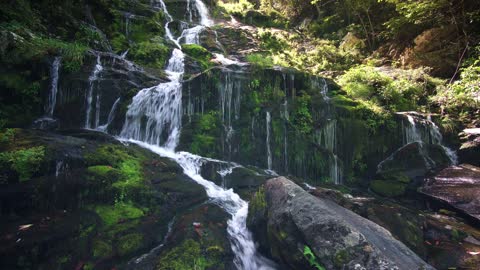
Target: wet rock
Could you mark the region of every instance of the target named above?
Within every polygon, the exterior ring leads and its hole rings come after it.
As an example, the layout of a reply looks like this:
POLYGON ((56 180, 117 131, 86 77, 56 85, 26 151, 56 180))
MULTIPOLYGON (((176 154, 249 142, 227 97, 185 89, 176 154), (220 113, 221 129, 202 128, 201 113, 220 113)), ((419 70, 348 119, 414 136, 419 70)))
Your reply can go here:
POLYGON ((449 165, 450 161, 444 150, 440 145, 430 144, 426 144, 419 142, 414 142, 404 146, 395 152, 388 158, 379 164, 377 170, 377 178, 370 183, 370 188, 375 192, 381 195, 389 197, 393 197, 405 195, 409 189, 414 190, 423 183, 423 178, 428 173, 445 167, 449 165))
POLYGON ((427 181, 420 191, 428 197, 432 199, 442 202, 473 219, 477 222, 480 222, 480 168, 470 165, 465 164, 458 166, 452 166, 441 171, 437 174, 427 179, 427 181))
POLYGON ((457 267, 463 269, 475 268, 480 262, 480 257, 471 254, 480 251, 480 230, 469 224, 460 217, 455 216, 455 213, 441 209, 438 214, 418 208, 418 202, 387 200, 360 193, 354 195, 346 194, 330 189, 317 187, 309 192, 313 195, 320 198, 327 198, 389 230, 395 238, 399 240, 410 248, 420 257, 437 269, 447 269, 451 267, 457 267))
POLYGON ((472 129, 465 129, 460 135, 462 141, 462 145, 458 151, 459 158, 461 163, 471 164, 476 166, 480 166, 480 128, 476 128, 472 129))
MULTIPOLYGON (((272 256, 292 269, 314 269, 320 267, 327 269, 357 269, 361 267, 365 269, 433 269, 404 245, 392 237, 390 233, 383 228, 343 208, 329 200, 316 198, 286 178, 281 177, 269 180, 265 186, 265 216, 268 234, 268 242, 272 256)), ((256 225, 250 223, 250 227, 256 225)))

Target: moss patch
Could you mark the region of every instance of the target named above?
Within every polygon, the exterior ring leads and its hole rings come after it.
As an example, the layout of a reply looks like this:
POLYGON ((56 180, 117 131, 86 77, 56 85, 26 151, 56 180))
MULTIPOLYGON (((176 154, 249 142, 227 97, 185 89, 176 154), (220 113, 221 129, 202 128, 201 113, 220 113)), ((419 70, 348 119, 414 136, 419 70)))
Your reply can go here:
POLYGON ((111 244, 101 240, 95 240, 93 243, 93 256, 96 258, 103 258, 111 256, 113 253, 112 247, 111 244))
POLYGON ((9 152, 0 153, 0 168, 6 169, 10 169, 16 172, 20 181, 26 181, 30 179, 35 173, 39 171, 41 163, 43 162, 45 155, 45 146, 40 146, 9 152))
POLYGON ((130 234, 120 237, 118 240, 117 251, 120 256, 123 256, 134 252, 139 250, 142 246, 143 240, 143 235, 136 233, 132 233, 134 234, 130 234))
POLYGON ((136 219, 140 218, 144 216, 144 212, 140 209, 131 204, 127 203, 118 203, 112 206, 106 205, 100 205, 96 206, 94 210, 99 216, 107 227, 114 225, 118 223, 122 220, 136 219))
POLYGON ((374 192, 383 196, 390 197, 396 197, 405 194, 406 188, 407 185, 405 183, 387 180, 375 180, 370 183, 370 187, 374 192))
POLYGON ((196 44, 186 44, 182 45, 182 50, 189 56, 198 62, 204 70, 207 69, 213 65, 210 60, 212 59, 212 55, 208 50, 201 46, 196 44))
POLYGON ((214 255, 217 254, 219 250, 215 247, 208 250, 203 251, 201 245, 197 242, 191 239, 186 239, 182 244, 167 252, 160 260, 157 266, 157 270, 187 270, 194 269, 201 270, 208 269, 213 266, 220 267, 218 258, 214 255))

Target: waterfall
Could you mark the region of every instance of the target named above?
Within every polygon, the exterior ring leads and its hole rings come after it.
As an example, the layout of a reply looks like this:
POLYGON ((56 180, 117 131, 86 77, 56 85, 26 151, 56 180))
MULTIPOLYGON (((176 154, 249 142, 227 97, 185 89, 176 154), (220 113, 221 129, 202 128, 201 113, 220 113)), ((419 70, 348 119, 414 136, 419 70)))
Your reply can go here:
POLYGON ((267 156, 267 160, 268 170, 272 170, 272 156, 270 142, 271 121, 271 115, 269 111, 267 111, 266 114, 266 138, 267 156))
POLYGON ((119 97, 114 103, 110 112, 109 113, 107 121, 104 125, 100 126, 97 127, 98 130, 103 131, 107 131, 108 127, 111 123, 113 120, 115 116, 116 111, 121 99, 119 97))
POLYGON ((150 144, 157 145, 165 144, 165 147, 173 151, 179 140, 181 123, 181 114, 182 86, 181 81, 184 71, 184 53, 178 49, 174 49, 168 65, 166 71, 171 81, 166 83, 162 83, 154 87, 141 90, 134 98, 128 109, 125 123, 121 132, 121 137, 146 142, 150 144))
MULTIPOLYGON (((87 92, 86 107, 86 117, 85 128, 90 129, 95 128, 95 127, 91 120, 92 109, 93 95, 94 87, 95 83, 98 79, 98 77, 103 68, 100 55, 97 55, 96 65, 95 66, 89 78, 89 87, 87 92)), ((98 108, 98 109, 95 114, 99 114, 99 106, 100 100, 99 102, 100 95, 99 97, 99 93, 97 90, 96 104, 96 108, 98 108)), ((96 125, 98 125, 98 122, 96 122, 96 125)))
POLYGON ((330 152, 331 156, 329 159, 329 174, 331 181, 335 184, 342 184, 342 173, 341 169, 339 165, 338 157, 336 153, 337 149, 336 143, 337 143, 336 139, 337 121, 335 120, 331 120, 319 131, 317 131, 316 137, 317 143, 321 145, 330 152))
POLYGON ((204 3, 200 0, 195 0, 195 5, 200 17, 200 23, 201 25, 209 27, 213 25, 214 24, 212 20, 210 18, 208 9, 204 3))
MULTIPOLYGON (((120 135, 123 140, 132 142, 146 148, 159 155, 173 159, 183 168, 185 174, 204 187, 210 199, 232 216, 228 223, 227 231, 230 237, 232 249, 235 255, 234 263, 238 269, 250 270, 265 269, 274 269, 272 263, 258 253, 251 234, 246 227, 246 221, 248 210, 248 203, 240 198, 232 189, 226 190, 203 178, 199 172, 204 159, 198 156, 184 152, 175 152, 181 127, 182 109, 182 85, 181 81, 184 73, 184 53, 179 49, 174 49, 166 69, 170 82, 160 84, 154 87, 141 90, 134 98, 128 109, 125 122, 120 135)), ((196 6, 202 18, 201 23, 205 25, 210 25, 211 21, 208 17, 208 11, 205 6, 200 0, 196 0, 196 6)), ((162 0, 158 2, 169 19, 165 26, 167 30, 169 22, 174 21, 162 0)), ((176 41, 171 34, 167 34, 171 41, 176 41)), ((176 42, 177 47, 182 47, 176 42)))
POLYGON ((193 22, 193 14, 192 3, 191 1, 193 0, 187 0, 187 10, 188 20, 189 22, 193 22))
POLYGON ((283 81, 284 93, 285 95, 283 107, 284 106, 283 118, 284 116, 284 152, 284 171, 288 173, 288 135, 288 123, 289 119, 288 104, 288 92, 286 78, 286 74, 282 72, 283 81))
POLYGON ((403 139, 403 146, 415 142, 419 142, 421 146, 421 154, 423 155, 427 165, 431 166, 435 165, 433 160, 429 157, 427 152, 423 148, 423 144, 435 144, 440 146, 444 149, 445 153, 448 157, 452 165, 458 164, 458 158, 455 151, 454 151, 443 144, 443 137, 438 127, 431 119, 430 115, 425 119, 406 113, 401 113, 406 117, 407 121, 402 121, 403 139))
POLYGON ((47 117, 52 118, 56 104, 57 95, 58 89, 59 74, 59 70, 61 65, 61 57, 55 57, 55 58, 50 69, 51 83, 50 90, 47 103, 45 107, 45 113, 47 117))

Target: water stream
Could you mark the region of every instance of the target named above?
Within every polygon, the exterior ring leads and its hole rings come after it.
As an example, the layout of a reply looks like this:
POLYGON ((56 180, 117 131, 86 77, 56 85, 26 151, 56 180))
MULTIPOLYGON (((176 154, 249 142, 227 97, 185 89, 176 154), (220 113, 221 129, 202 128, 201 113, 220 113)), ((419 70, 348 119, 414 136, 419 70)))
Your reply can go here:
POLYGON ((61 66, 61 57, 55 57, 50 70, 51 82, 50 90, 47 103, 45 109, 45 116, 51 118, 53 117, 53 115, 56 104, 58 90, 59 74, 59 70, 61 66))
MULTIPOLYGON (((184 55, 178 42, 168 30, 167 36, 170 40, 178 45, 179 49, 174 50, 166 69, 170 82, 160 84, 154 87, 141 90, 134 98, 128 109, 125 123, 120 135, 121 139, 137 144, 161 156, 173 159, 183 168, 185 174, 193 180, 204 187, 210 199, 231 215, 227 229, 230 239, 232 249, 235 255, 234 263, 237 268, 247 270, 274 269, 274 264, 257 252, 253 238, 246 225, 248 210, 248 203, 240 198, 232 189, 225 189, 202 177, 200 173, 201 166, 205 160, 199 156, 184 152, 174 152, 178 142, 181 128, 182 96, 182 80, 184 72, 184 55)), ((201 19, 202 26, 209 26, 213 24, 208 15, 208 10, 201 0, 195 0, 196 7, 201 19)), ((168 29, 168 23, 174 20, 169 14, 163 1, 157 3, 163 8, 170 21, 164 26, 168 29)))
POLYGON ((94 128, 98 125, 97 114, 99 118, 99 114, 100 99, 99 92, 101 91, 97 91, 97 95, 95 101, 96 113, 95 117, 96 123, 92 123, 92 113, 93 93, 95 88, 95 84, 99 77, 99 75, 103 69, 101 61, 101 56, 97 55, 96 65, 94 67, 92 73, 89 78, 89 87, 87 92, 86 107, 86 113, 85 128, 90 129, 94 128))

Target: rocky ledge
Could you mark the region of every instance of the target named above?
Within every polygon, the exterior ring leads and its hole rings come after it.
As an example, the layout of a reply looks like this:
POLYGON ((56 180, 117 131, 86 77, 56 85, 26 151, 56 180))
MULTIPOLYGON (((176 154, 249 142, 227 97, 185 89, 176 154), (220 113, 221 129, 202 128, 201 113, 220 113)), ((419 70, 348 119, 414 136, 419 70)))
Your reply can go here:
POLYGON ((447 204, 453 208, 480 223, 480 168, 470 165, 465 164, 458 166, 452 166, 443 170, 434 176, 429 178, 424 186, 421 190, 422 193, 433 199, 447 204))
POLYGON ((261 248, 287 268, 298 269, 392 269, 434 269, 403 244, 394 238, 388 231, 372 222, 346 209, 327 199, 316 198, 288 179, 280 177, 268 181, 265 186, 254 196, 250 206, 250 212, 248 220, 249 226, 259 240, 261 248), (267 234, 264 238, 258 235, 263 232, 267 234))

